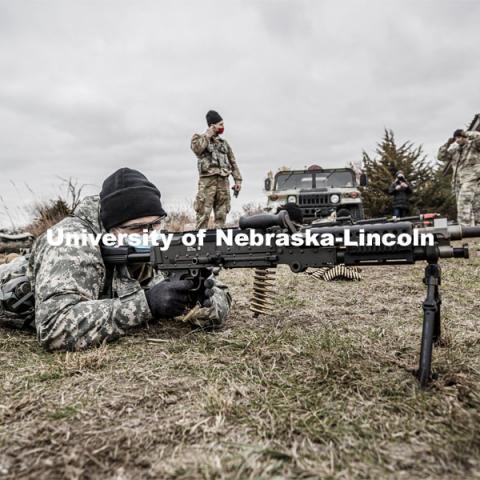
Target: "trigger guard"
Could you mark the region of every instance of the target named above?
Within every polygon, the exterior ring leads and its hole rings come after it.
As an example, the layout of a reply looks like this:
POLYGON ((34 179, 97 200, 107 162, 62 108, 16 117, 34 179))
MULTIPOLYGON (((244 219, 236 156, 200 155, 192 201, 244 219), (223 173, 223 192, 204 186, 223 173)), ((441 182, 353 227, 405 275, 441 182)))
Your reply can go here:
POLYGON ((200 290, 202 287, 205 279, 208 278, 209 274, 204 278, 199 270, 200 269, 192 269, 188 271, 172 271, 168 276, 169 279, 177 281, 180 280, 188 280, 192 281, 194 285, 190 291, 196 292, 200 290))

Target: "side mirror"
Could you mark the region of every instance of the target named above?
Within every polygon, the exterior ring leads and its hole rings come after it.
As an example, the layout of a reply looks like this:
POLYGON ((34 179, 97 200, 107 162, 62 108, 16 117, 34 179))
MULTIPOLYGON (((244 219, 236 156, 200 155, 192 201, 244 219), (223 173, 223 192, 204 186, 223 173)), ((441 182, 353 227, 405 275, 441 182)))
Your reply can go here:
POLYGON ((361 187, 366 187, 368 184, 368 178, 366 174, 362 173, 360 176, 359 183, 361 187))
POLYGON ((264 181, 264 187, 265 191, 270 191, 272 186, 271 183, 272 183, 270 178, 266 177, 264 181))

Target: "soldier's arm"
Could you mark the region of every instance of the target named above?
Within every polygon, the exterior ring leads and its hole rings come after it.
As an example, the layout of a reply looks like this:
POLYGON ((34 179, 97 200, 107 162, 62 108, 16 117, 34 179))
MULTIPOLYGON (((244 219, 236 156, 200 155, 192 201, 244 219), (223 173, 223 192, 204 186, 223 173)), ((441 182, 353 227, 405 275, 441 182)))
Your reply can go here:
POLYGON ((55 247, 46 245, 39 265, 35 267, 35 302, 36 306, 35 321, 38 338, 42 346, 48 350, 77 350, 115 339, 125 334, 128 328, 141 324, 150 319, 151 315, 145 295, 138 282, 127 279, 118 298, 98 300, 103 285, 105 269, 99 250, 93 247, 69 247, 65 246, 55 247))
POLYGON ((227 142, 228 148, 228 153, 227 153, 229 161, 232 171, 232 175, 234 179, 236 185, 241 185, 242 181, 242 177, 239 170, 235 157, 231 148, 229 144, 227 142))
POLYGON ((197 155, 201 155, 205 150, 207 147, 209 142, 208 137, 204 134, 194 134, 191 141, 191 148, 193 152, 197 155))

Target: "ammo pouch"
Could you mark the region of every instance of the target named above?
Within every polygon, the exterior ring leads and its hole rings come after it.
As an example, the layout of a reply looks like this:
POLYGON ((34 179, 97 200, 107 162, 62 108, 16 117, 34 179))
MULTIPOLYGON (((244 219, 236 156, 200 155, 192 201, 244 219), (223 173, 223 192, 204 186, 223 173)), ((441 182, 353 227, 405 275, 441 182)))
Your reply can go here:
POLYGON ((0 265, 0 325, 18 328, 34 327, 34 293, 32 290, 30 279, 27 275, 28 257, 22 256, 17 258, 8 264, 0 265))
POLYGON ((210 141, 201 160, 199 169, 201 174, 210 173, 216 173, 211 170, 219 169, 224 170, 228 170, 230 165, 228 159, 228 149, 224 142, 222 142, 215 144, 210 141))
POLYGON ((211 143, 209 143, 207 149, 208 153, 210 154, 205 157, 208 159, 208 165, 207 170, 210 168, 219 168, 220 164, 219 163, 217 152, 214 145, 211 143))

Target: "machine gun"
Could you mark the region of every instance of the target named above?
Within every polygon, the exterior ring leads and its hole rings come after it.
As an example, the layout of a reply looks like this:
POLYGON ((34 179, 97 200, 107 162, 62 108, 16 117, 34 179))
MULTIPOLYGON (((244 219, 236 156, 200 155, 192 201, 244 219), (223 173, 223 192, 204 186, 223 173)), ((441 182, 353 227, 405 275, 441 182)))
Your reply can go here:
POLYGON ((239 228, 208 230, 201 245, 187 246, 182 241, 183 233, 174 234, 168 250, 161 246, 147 247, 104 247, 102 253, 104 262, 109 265, 122 265, 149 262, 173 279, 192 279, 196 289, 202 288, 202 283, 210 274, 212 268, 272 268, 282 264, 289 266, 292 272, 299 273, 310 267, 321 267, 342 264, 349 266, 372 266, 413 264, 420 261, 427 263, 423 280, 427 288, 427 294, 423 306, 424 316, 418 377, 422 387, 426 387, 431 375, 431 361, 433 344, 439 341, 441 332, 441 299, 439 289, 441 278, 441 270, 438 262, 440 258, 469 258, 468 246, 457 247, 451 246, 451 241, 480 236, 480 227, 448 226, 446 219, 435 219, 432 227, 419 227, 408 221, 339 226, 300 226, 291 221, 287 211, 283 210, 276 215, 262 214, 240 218, 239 228), (334 246, 278 246, 275 241, 257 246, 234 241, 238 236, 243 235, 250 230, 271 233, 273 241, 282 234, 291 237, 304 238, 313 234, 331 234, 335 239, 334 246), (433 244, 422 246, 408 245, 403 247, 400 241, 393 246, 351 246, 365 233, 388 234, 399 240, 400 235, 429 234, 434 238, 433 244), (216 237, 221 234, 234 240, 232 245, 220 245, 216 237), (350 241, 346 239, 347 231, 350 241))

